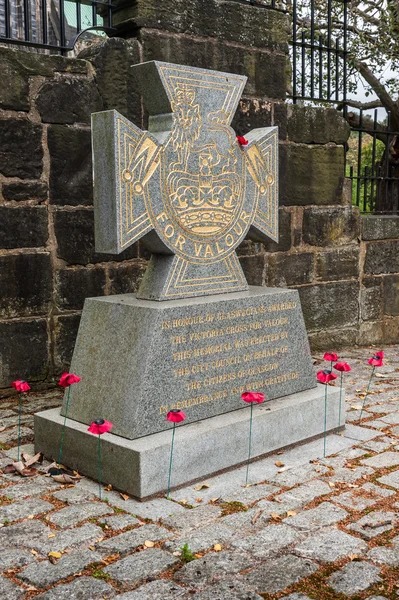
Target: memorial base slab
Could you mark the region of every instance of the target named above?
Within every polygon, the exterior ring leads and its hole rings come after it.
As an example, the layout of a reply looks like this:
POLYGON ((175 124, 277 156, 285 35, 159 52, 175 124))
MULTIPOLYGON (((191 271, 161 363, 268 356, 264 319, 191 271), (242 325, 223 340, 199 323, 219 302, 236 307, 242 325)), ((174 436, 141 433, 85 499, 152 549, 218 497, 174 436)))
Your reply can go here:
MULTIPOLYGON (((172 487, 175 488, 245 463, 248 456, 248 442, 250 406, 179 427, 176 431, 173 460, 172 487)), ((168 430, 132 440, 109 433, 102 435, 102 457, 103 483, 108 484, 139 499, 145 499, 166 491, 167 487, 172 430, 168 430)), ((315 388, 286 396, 254 407, 253 418, 252 459, 322 435, 324 431, 324 386, 319 385, 315 388)), ((97 437, 87 432, 87 425, 68 418, 63 451, 63 464, 97 480, 97 437)), ((35 451, 42 451, 47 458, 52 459, 58 455, 62 427, 64 420, 59 409, 51 409, 35 414, 35 451)), ((341 410, 341 423, 338 422, 340 397, 339 388, 329 387, 327 407, 327 431, 336 431, 345 425, 345 411, 341 410)), ((320 444, 320 457, 324 450, 320 444)))

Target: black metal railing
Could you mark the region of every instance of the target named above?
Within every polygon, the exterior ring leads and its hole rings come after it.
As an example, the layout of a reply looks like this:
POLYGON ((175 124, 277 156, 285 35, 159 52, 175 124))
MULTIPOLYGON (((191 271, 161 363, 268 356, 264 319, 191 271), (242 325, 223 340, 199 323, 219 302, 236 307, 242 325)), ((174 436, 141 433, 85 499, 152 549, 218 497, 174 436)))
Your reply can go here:
POLYGON ((85 31, 112 32, 112 14, 115 7, 111 0, 0 0, 0 43, 25 46, 34 49, 42 49, 63 54, 72 49, 78 37, 85 31))
POLYGON ((352 183, 352 203, 358 206, 362 212, 385 213, 399 213, 399 132, 393 130, 391 123, 391 115, 388 113, 382 124, 376 109, 372 115, 360 110, 359 113, 349 113, 349 117, 357 121, 352 127, 351 135, 349 140, 347 156, 347 174, 350 178, 352 183))
POLYGON ((308 100, 314 102, 345 103, 347 95, 347 88, 348 0, 327 0, 324 4, 313 0, 293 0, 289 11, 292 16, 291 60, 292 64, 292 91, 291 96, 294 103, 300 100, 308 100), (341 34, 336 36, 337 31, 341 34))

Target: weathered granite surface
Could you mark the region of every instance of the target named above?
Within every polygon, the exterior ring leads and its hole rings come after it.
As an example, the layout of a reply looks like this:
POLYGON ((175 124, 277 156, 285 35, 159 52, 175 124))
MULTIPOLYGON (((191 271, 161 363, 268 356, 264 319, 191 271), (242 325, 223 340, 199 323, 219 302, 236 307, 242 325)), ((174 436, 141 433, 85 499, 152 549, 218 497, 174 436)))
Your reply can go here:
MULTIPOLYGON (((172 488, 244 463, 248 456, 248 438, 250 411, 248 407, 237 410, 183 426, 176 429, 173 459, 172 488)), ((102 461, 103 481, 140 498, 146 498, 167 489, 171 432, 164 431, 131 441, 108 432, 102 436, 102 461)), ((324 429, 324 387, 320 386, 255 406, 253 410, 252 445, 251 454, 254 458, 322 434, 324 429)), ((87 432, 87 426, 68 418, 62 461, 92 478, 97 478, 97 437, 87 432)), ((58 409, 35 414, 36 448, 43 450, 49 458, 57 456, 63 421, 58 409)), ((326 483, 316 480, 280 495, 282 500, 292 501, 295 506, 301 506, 317 493, 321 495, 329 493, 331 489, 326 483)), ((329 391, 327 410, 327 431, 336 430, 338 426, 339 398, 339 389, 331 387, 329 391)), ((259 489, 246 489, 243 497, 252 501, 257 500, 259 489)), ((240 498, 240 494, 235 495, 222 490, 220 495, 232 500, 240 498)), ((342 412, 340 426, 344 426, 344 412, 342 412)), ((263 486, 270 491, 266 495, 271 493, 273 486, 263 486)), ((323 456, 321 443, 319 456, 323 456)))
MULTIPOLYGON (((78 335, 71 370, 83 379, 72 387, 68 415, 71 419, 88 424, 100 416, 113 422, 112 433, 130 440, 171 428, 165 414, 172 408, 183 409, 187 416, 185 424, 242 408, 241 392, 248 390, 265 392, 267 401, 315 387, 315 379, 297 291, 284 289, 251 287, 248 292, 221 295, 159 303, 139 300, 133 295, 114 296, 87 300, 78 335)), ((62 414, 67 406, 65 396, 62 414)))

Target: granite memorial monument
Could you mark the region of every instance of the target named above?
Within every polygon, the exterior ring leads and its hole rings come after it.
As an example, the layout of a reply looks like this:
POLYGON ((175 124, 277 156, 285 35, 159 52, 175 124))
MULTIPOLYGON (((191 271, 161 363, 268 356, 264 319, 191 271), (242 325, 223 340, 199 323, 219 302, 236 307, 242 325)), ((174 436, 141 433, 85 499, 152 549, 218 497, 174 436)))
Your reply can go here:
MULTIPOLYGON (((253 457, 320 435, 324 425, 323 389, 317 388, 297 290, 248 286, 235 251, 244 238, 278 240, 278 135, 276 127, 256 129, 246 134, 247 145, 240 145, 230 125, 246 82, 243 76, 153 61, 131 67, 149 113, 148 131, 143 131, 114 110, 92 114, 96 251, 118 254, 140 239, 153 256, 137 293, 86 299, 71 368, 83 380, 72 388, 64 447, 64 463, 86 474, 96 476, 95 443, 86 428, 96 417, 113 421, 113 431, 104 436, 104 481, 141 499, 166 490, 170 425, 165 416, 170 409, 184 409, 187 417, 175 447, 175 485, 180 485, 245 462, 249 411, 242 405, 242 391, 263 391, 268 402, 255 408, 253 457)), ((66 402, 62 408, 36 414, 36 447, 49 456, 56 456, 66 402)), ((327 429, 338 429, 338 394, 330 390, 327 429)))

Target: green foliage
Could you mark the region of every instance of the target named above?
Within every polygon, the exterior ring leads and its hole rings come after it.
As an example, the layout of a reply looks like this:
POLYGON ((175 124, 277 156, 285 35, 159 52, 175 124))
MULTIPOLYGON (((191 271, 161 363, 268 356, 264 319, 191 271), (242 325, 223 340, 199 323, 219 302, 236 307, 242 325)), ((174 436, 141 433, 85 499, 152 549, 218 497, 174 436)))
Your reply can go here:
POLYGON ((111 579, 111 577, 108 573, 104 573, 101 569, 96 569, 98 570, 93 571, 92 576, 98 579, 107 580, 111 579))
POLYGON ((195 556, 194 555, 190 549, 187 543, 186 542, 180 550, 181 554, 181 560, 185 563, 191 562, 191 561, 195 560, 195 556))

